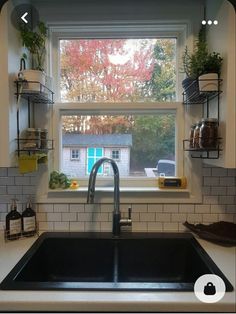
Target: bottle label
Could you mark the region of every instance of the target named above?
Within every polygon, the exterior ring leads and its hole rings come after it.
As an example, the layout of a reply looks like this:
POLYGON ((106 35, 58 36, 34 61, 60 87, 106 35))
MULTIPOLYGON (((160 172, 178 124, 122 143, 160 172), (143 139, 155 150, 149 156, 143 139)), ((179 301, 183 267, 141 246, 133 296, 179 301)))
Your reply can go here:
POLYGON ((21 233, 21 219, 19 218, 20 219, 10 220, 9 225, 9 234, 12 235, 21 233))
POLYGON ((31 217, 24 217, 23 220, 23 230, 24 232, 31 231, 35 231, 36 227, 35 216, 31 217))

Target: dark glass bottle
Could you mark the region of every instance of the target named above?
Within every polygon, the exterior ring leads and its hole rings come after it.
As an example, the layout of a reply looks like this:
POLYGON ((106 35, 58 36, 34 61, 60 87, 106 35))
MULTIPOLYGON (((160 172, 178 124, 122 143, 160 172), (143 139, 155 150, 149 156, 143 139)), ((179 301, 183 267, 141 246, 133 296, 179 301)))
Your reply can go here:
POLYGON ((17 210, 16 200, 12 200, 11 210, 6 216, 6 237, 8 240, 12 240, 17 239, 21 236, 21 215, 17 210))
POLYGON ((36 231, 36 214, 32 207, 30 200, 27 204, 26 209, 23 211, 22 216, 22 234, 25 236, 31 236, 35 235, 36 231))

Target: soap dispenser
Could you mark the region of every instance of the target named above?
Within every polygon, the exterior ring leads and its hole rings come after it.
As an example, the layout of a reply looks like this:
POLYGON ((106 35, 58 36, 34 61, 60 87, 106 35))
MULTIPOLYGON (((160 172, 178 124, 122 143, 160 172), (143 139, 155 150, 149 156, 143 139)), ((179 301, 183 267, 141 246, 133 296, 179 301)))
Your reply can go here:
POLYGON ((8 240, 12 240, 17 239, 21 236, 21 215, 17 210, 17 208, 16 199, 13 199, 12 202, 11 206, 11 210, 6 216, 6 237, 8 240))
POLYGON ((36 231, 36 214, 34 210, 32 209, 32 205, 31 200, 29 200, 26 206, 26 209, 23 211, 22 216, 22 232, 23 236, 31 236, 35 235, 36 231))

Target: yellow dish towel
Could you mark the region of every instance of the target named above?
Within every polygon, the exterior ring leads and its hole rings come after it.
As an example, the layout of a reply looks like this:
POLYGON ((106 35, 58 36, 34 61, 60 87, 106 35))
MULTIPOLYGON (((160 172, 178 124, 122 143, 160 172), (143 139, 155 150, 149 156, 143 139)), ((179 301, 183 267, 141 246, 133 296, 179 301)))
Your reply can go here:
POLYGON ((36 155, 22 155, 18 157, 19 171, 22 174, 37 171, 38 169, 38 156, 36 155))

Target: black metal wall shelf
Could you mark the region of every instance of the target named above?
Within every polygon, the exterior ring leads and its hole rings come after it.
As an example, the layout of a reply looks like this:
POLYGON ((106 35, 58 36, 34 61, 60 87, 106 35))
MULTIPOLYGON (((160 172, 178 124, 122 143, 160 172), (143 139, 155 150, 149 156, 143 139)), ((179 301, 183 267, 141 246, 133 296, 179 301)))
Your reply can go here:
MULTIPOLYGON (((217 146, 217 148, 190 148, 190 140, 186 139, 187 140, 183 140, 183 147, 184 151, 191 152, 190 156, 193 158, 208 159, 219 159, 220 155, 220 153, 222 150, 220 147, 220 145, 217 146)), ((218 138, 219 142, 221 139, 222 138, 218 138)))
POLYGON ((35 81, 16 80, 18 81, 15 81, 16 85, 16 90, 17 90, 15 94, 17 96, 17 100, 21 97, 33 103, 49 104, 53 104, 54 102, 54 93, 47 87, 39 82, 35 81), (29 89, 29 84, 33 84, 34 85, 34 89, 29 89))
MULTIPOLYGON (((17 98, 17 102, 20 102, 20 98, 27 100, 28 106, 28 128, 32 127, 31 114, 31 104, 54 104, 54 94, 49 88, 37 81, 15 80, 16 88, 16 92, 15 94, 17 98), (32 87, 34 88, 29 88, 32 87)), ((20 138, 20 112, 18 104, 17 113, 17 136, 16 140, 17 142, 17 147, 16 151, 19 157, 21 152, 27 152, 29 155, 37 153, 46 153, 49 151, 54 149, 53 140, 49 139, 44 139, 47 143, 47 148, 25 148, 24 143, 28 140, 25 138, 20 138)))
MULTIPOLYGON (((209 91, 203 91, 203 92, 199 90, 198 79, 194 80, 182 94, 183 96, 183 105, 202 105, 202 111, 206 113, 205 115, 208 119, 210 116, 210 101, 216 99, 218 126, 220 119, 219 109, 220 101, 220 95, 222 92, 220 88, 221 87, 222 79, 215 79, 210 81, 216 81, 217 90, 209 91)), ((219 143, 217 148, 190 148, 190 140, 188 139, 183 140, 183 150, 186 151, 191 152, 190 156, 193 158, 210 159, 219 159, 221 150, 220 146, 220 142, 221 138, 218 138, 218 143, 219 143)), ((202 79, 201 81, 205 82, 209 81, 209 79, 202 79)))
MULTIPOLYGON (((182 94, 183 96, 183 104, 185 105, 204 104, 217 97, 219 97, 222 92, 220 88, 222 81, 222 79, 210 80, 212 81, 216 81, 217 86, 217 90, 209 91, 201 91, 199 90, 198 79, 192 82, 185 90, 182 94)), ((200 81, 209 81, 209 79, 204 79, 200 81)))

